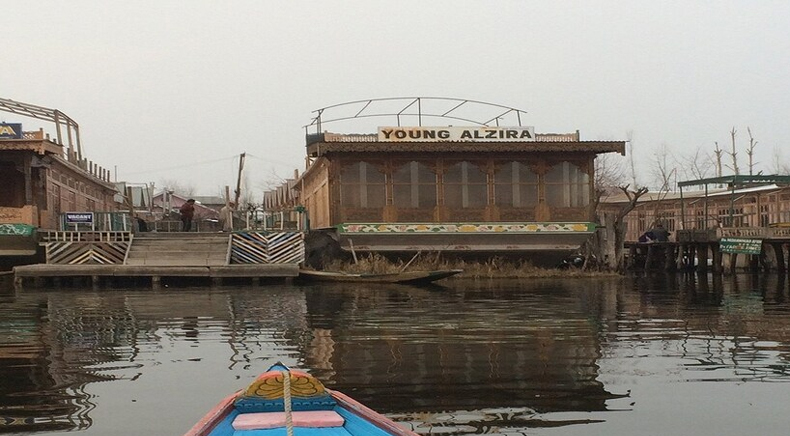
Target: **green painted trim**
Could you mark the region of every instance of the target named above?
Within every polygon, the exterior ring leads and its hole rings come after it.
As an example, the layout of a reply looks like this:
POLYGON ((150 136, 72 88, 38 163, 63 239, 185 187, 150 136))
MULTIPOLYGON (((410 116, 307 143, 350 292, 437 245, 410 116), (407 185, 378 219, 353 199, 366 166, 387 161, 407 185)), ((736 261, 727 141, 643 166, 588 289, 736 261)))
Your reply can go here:
POLYGON ((336 226, 339 234, 370 234, 374 233, 385 234, 444 234, 453 233, 476 234, 536 234, 541 233, 556 234, 579 233, 591 233, 595 231, 596 223, 586 222, 483 222, 479 223, 343 223, 336 226))
POLYGON ((0 236, 31 236, 36 233, 36 227, 25 224, 15 223, 13 224, 0 224, 0 236))

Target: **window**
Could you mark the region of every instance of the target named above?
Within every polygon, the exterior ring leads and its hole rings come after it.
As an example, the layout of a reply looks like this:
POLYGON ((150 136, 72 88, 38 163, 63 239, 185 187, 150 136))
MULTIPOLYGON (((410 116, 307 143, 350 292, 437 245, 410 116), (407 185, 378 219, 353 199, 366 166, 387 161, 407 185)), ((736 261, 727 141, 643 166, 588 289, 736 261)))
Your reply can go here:
POLYGON ((589 176, 583 172, 575 165, 566 161, 561 162, 561 163, 554 165, 545 177, 546 199, 548 205, 558 207, 574 207, 587 206, 589 203, 589 176))
POLYGON ((530 170, 528 166, 518 162, 508 162, 499 169, 495 175, 495 203, 502 206, 522 207, 535 206, 538 201, 538 176, 530 170))
POLYGON ((342 206, 349 207, 369 208, 384 207, 386 198, 385 183, 385 176, 382 172, 378 171, 374 165, 366 162, 357 162, 343 168, 340 177, 340 182, 341 190, 340 194, 342 206))
POLYGON ((449 207, 459 208, 484 207, 487 203, 487 177, 486 173, 470 162, 463 161, 450 166, 444 175, 444 193, 445 205, 449 207))
POLYGON ((432 207, 436 205, 436 176, 427 165, 413 161, 405 164, 393 172, 393 202, 395 206, 403 208, 409 208, 432 207))

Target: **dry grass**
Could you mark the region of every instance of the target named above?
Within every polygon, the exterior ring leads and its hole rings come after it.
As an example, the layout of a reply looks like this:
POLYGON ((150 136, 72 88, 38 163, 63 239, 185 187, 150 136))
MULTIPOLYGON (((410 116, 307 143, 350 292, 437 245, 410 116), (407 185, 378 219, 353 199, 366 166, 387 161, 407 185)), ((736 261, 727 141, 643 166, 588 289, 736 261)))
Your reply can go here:
POLYGON ((457 278, 511 278, 598 277, 616 275, 612 273, 593 271, 584 271, 574 268, 568 269, 546 268, 537 267, 526 261, 512 261, 496 257, 483 261, 468 261, 457 259, 444 259, 439 253, 432 253, 418 255, 410 261, 397 260, 393 261, 379 254, 372 254, 358 258, 357 263, 350 262, 334 261, 324 268, 328 271, 340 271, 348 273, 372 273, 376 274, 393 273, 403 271, 414 271, 460 269, 465 271, 457 276, 457 278))

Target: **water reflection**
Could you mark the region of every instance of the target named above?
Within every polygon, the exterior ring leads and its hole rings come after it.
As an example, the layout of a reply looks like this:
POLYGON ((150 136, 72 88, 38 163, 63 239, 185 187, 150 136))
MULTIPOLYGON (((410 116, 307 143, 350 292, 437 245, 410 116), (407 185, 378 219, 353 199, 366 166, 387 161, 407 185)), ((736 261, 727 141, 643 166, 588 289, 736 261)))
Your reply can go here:
MULTIPOLYGON (((708 409, 686 419, 691 424, 714 413, 717 420, 736 412, 738 400, 758 404, 763 413, 776 411, 780 382, 790 381, 790 309, 786 279, 775 277, 727 277, 691 274, 602 279, 459 282, 428 289, 404 287, 286 286, 144 290, 97 290, 79 289, 7 292, 0 299, 0 432, 58 432, 71 429, 100 435, 181 434, 224 395, 246 385, 270 364, 279 361, 309 370, 331 386, 423 433, 475 434, 534 434, 562 426, 565 434, 588 432, 593 422, 597 431, 625 432, 654 422, 673 435, 662 421, 669 410, 678 426, 684 422, 684 408, 676 401, 723 390, 725 395, 704 396, 708 409), (737 386, 738 394, 725 393, 737 386)), ((788 423, 783 414, 772 414, 765 428, 788 423)), ((727 430, 700 434, 739 434, 737 422, 727 430)))

